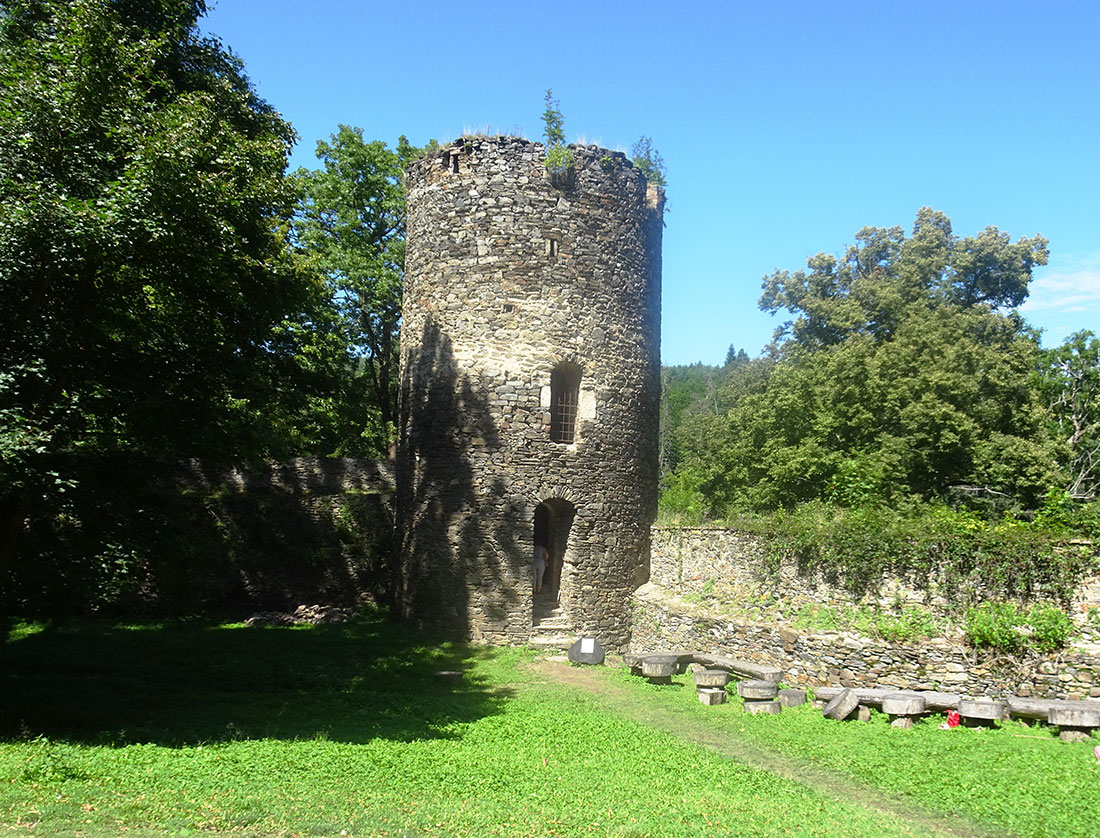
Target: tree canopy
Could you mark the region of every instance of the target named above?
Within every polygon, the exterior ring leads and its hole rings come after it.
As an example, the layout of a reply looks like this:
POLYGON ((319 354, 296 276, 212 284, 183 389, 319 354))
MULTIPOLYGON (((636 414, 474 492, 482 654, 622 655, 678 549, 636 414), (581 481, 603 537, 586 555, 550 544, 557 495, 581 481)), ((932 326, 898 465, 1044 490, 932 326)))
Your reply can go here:
POLYGON ((55 443, 175 453, 252 453, 278 449, 272 404, 282 392, 276 381, 293 373, 294 321, 312 306, 314 290, 286 262, 276 222, 291 208, 293 193, 283 175, 294 131, 255 94, 238 60, 215 40, 199 35, 196 24, 206 4, 179 0, 133 3, 102 0, 4 0, 0 28, 0 273, 5 299, 0 311, 0 365, 9 370, 38 370, 34 377, 21 376, 17 393, 26 420, 58 424, 55 443))
POLYGON ((1069 451, 1065 490, 1070 497, 1081 499, 1095 499, 1100 482, 1100 341, 1092 331, 1079 331, 1070 336, 1062 345, 1044 353, 1041 370, 1041 386, 1052 413, 1056 435, 1069 451))
POLYGON ((721 391, 724 414, 689 416, 677 433, 681 455, 680 478, 700 488, 713 514, 735 509, 775 509, 819 497, 850 505, 942 496, 961 488, 1031 506, 1055 482, 1060 447, 1051 436, 1046 407, 1033 382, 1040 354, 1037 338, 1013 309, 1026 298, 1033 267, 1047 262, 1046 240, 1039 236, 1015 242, 992 226, 975 237, 957 237, 944 214, 925 208, 919 211, 910 237, 899 228, 863 228, 841 258, 822 253, 811 257, 802 271, 777 271, 763 280, 762 310, 793 315, 778 330, 768 356, 732 368, 721 391))
POLYGON ((391 439, 396 407, 396 375, 405 247, 405 167, 421 153, 402 136, 392 151, 381 141, 365 142, 360 129, 341 125, 336 135, 317 144, 317 156, 324 168, 312 171, 301 169, 295 174, 302 193, 292 227, 292 238, 305 266, 322 278, 340 339, 355 367, 347 370, 348 387, 343 388, 341 410, 356 412, 343 423, 359 437, 343 439, 339 449, 345 453, 384 453, 391 439))
MULTIPOLYGON (((296 193, 284 174, 294 131, 254 92, 237 57, 196 28, 206 4, 195 0, 0 0, 0 457, 0 580, 9 569, 29 512, 72 527, 73 482, 64 465, 74 454, 118 451, 159 456, 261 457, 300 453, 320 437, 308 423, 336 365, 330 347, 315 343, 313 323, 323 318, 323 286, 286 256, 285 229, 296 193)), ((87 487, 87 502, 94 503, 94 487, 87 487)))

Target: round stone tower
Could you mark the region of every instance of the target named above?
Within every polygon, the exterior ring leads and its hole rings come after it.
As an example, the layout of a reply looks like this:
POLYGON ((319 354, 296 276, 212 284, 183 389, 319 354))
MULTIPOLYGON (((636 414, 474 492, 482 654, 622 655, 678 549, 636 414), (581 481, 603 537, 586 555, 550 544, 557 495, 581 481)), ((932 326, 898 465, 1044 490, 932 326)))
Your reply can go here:
POLYGON ((572 147, 575 166, 561 177, 547 174, 543 145, 510 137, 464 138, 413 165, 408 176, 408 224, 401 346, 401 380, 397 458, 398 604, 403 615, 421 624, 460 630, 475 640, 491 643, 536 643, 547 635, 594 637, 610 649, 624 649, 630 637, 629 596, 648 576, 649 532, 656 511, 661 255, 663 196, 622 154, 584 145, 572 147), (537 544, 550 555, 541 593, 532 593, 532 558, 537 544))

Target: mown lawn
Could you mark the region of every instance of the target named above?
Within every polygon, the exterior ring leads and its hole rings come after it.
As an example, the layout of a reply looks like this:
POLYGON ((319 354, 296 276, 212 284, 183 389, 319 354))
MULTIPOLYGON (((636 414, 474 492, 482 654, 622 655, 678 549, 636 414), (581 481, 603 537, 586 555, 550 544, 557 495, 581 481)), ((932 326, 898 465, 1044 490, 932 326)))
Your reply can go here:
POLYGON ((1083 743, 1061 743, 1056 729, 1040 724, 1028 725, 1018 721, 1002 723, 993 729, 959 727, 942 730, 943 714, 929 715, 909 730, 891 728, 888 716, 874 712, 870 722, 837 722, 824 718, 820 710, 808 704, 772 716, 745 714, 738 698, 723 706, 705 707, 694 700, 691 675, 674 676, 672 686, 655 687, 623 670, 601 671, 600 677, 647 695, 646 712, 663 715, 662 727, 688 731, 717 743, 728 740, 730 753, 741 743, 793 761, 839 773, 864 785, 897 795, 950 817, 960 816, 997 834, 1029 836, 1100 836, 1100 764, 1094 751, 1100 740, 1083 743))
POLYGON ((127 626, 87 620, 58 627, 23 626, 0 649, 0 833, 58 836, 158 836, 208 834, 241 836, 646 835, 923 835, 931 828, 847 795, 838 795, 744 764, 645 721, 650 710, 808 762, 830 765, 869 784, 906 793, 938 810, 964 813, 986 825, 1034 835, 1093 835, 1099 779, 1090 748, 1063 745, 1040 731, 943 734, 932 726, 896 732, 884 724, 828 726, 813 709, 766 719, 738 713, 735 706, 704 708, 685 684, 659 689, 611 670, 591 673, 630 700, 609 704, 603 694, 543 682, 533 676, 525 650, 486 651, 418 635, 375 615, 341 626, 259 629, 192 622, 127 626), (1052 803, 1029 820, 1017 811, 1068 782, 1056 820, 1052 803), (466 669, 464 684, 452 691, 436 685, 433 672, 446 668, 466 669), (1005 800, 995 806, 976 803, 986 797, 1005 800))

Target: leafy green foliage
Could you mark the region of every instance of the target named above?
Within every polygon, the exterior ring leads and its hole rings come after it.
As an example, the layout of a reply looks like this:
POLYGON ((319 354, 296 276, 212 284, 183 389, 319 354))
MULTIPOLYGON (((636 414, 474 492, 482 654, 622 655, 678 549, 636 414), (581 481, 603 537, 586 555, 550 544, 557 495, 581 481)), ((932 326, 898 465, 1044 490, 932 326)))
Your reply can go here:
POLYGON ((545 107, 542 117, 544 125, 544 136, 546 143, 546 168, 553 178, 561 179, 567 177, 574 165, 574 159, 573 152, 565 145, 564 118, 557 100, 553 98, 552 89, 547 89, 545 95, 545 107))
POLYGON ((1042 652, 1050 652, 1066 647, 1074 630, 1073 623, 1063 610, 1046 603, 1036 604, 1028 610, 1021 610, 1012 602, 986 602, 967 610, 966 640, 973 646, 1016 655, 1030 647, 1042 652))
POLYGON ((104 533, 102 549, 57 564, 59 544, 40 546, 34 561, 15 561, 30 513, 74 532, 87 522, 72 519, 73 507, 57 490, 72 484, 68 464, 78 455, 121 451, 162 457, 189 456, 257 458, 333 452, 324 405, 347 370, 327 331, 326 285, 288 257, 284 234, 296 193, 283 173, 295 132, 253 89, 239 60, 196 26, 207 5, 201 0, 159 0, 143 3, 90 0, 9 0, 0 6, 0 394, 0 438, 4 456, 0 486, 0 613, 5 610, 15 570, 32 574, 76 560, 113 569, 131 560, 126 543, 104 533))
POLYGON ((804 271, 779 271, 764 279, 761 309, 795 315, 779 329, 768 356, 731 368, 717 400, 726 407, 720 419, 685 422, 677 431, 679 467, 698 475, 713 516, 744 510, 771 510, 823 498, 854 507, 946 498, 960 487, 980 497, 1001 498, 1010 509, 1033 508, 1057 478, 1058 443, 1050 436, 1047 408, 1032 382, 1040 352, 1036 337, 1014 313, 1000 313, 1024 299, 1032 267, 1046 262, 1046 242, 1040 236, 1013 243, 993 227, 972 238, 954 237, 947 217, 926 208, 919 212, 911 238, 898 229, 863 228, 841 259, 825 253, 810 258, 804 271))
POLYGON ((651 138, 643 135, 631 148, 631 156, 633 164, 643 173, 649 183, 663 188, 667 185, 666 168, 663 158, 653 146, 651 138))
POLYGON ((252 89, 237 59, 195 28, 204 3, 165 0, 149 7, 96 0, 7 3, 0 27, 0 269, 5 291, 0 314, 0 367, 42 363, 44 386, 20 391, 23 414, 38 423, 71 398, 80 406, 53 435, 51 447, 75 443, 189 453, 261 451, 278 448, 280 383, 295 380, 294 339, 283 323, 309 309, 312 289, 286 266, 274 221, 288 210, 292 194, 282 174, 294 132, 252 89))
POLYGON ((345 368, 333 378, 342 384, 328 411, 329 422, 336 428, 333 451, 346 456, 384 455, 392 441, 396 410, 397 352, 404 271, 405 207, 404 170, 421 153, 402 136, 393 151, 380 141, 364 142, 360 128, 341 126, 330 142, 318 142, 317 155, 324 167, 315 171, 299 170, 295 176, 302 193, 290 230, 304 268, 322 278, 334 319, 313 323, 314 328, 328 334, 345 368))
POLYGON ((63 491, 71 483, 43 465, 40 457, 48 451, 57 427, 64 424, 67 418, 64 414, 67 406, 59 406, 60 415, 47 415, 38 420, 27 415, 27 405, 20 392, 25 389, 46 386, 45 374, 40 361, 35 360, 27 364, 20 364, 6 370, 0 370, 0 484, 8 493, 21 492, 35 492, 45 496, 55 491, 63 491))
POLYGON ((545 107, 542 117, 544 125, 544 136, 546 140, 547 146, 560 146, 565 144, 564 123, 564 117, 561 111, 559 102, 553 98, 552 89, 547 89, 545 93, 545 107))
POLYGON ((1062 345, 1043 353, 1040 372, 1040 387, 1050 406, 1056 436, 1063 441, 1068 451, 1066 495, 1073 498, 1095 498, 1100 480, 1100 341, 1092 331, 1079 331, 1070 336, 1062 345))
POLYGON ((777 569, 783 560, 794 560, 801 574, 817 575, 858 595, 874 589, 885 574, 911 577, 920 587, 934 580, 959 608, 988 597, 1067 601, 1079 580, 1095 565, 1089 545, 1072 543, 1072 537, 1037 525, 1008 519, 992 523, 975 514, 955 511, 943 506, 916 506, 901 510, 878 507, 851 509, 813 502, 772 516, 739 518, 737 526, 762 535, 771 566, 777 569))
POLYGON ((1064 648, 1068 643, 1075 630, 1073 622, 1064 611, 1047 603, 1033 605, 1027 616, 1027 623, 1031 628, 1030 643, 1040 651, 1049 652, 1064 648))
POLYGON ((912 642, 942 635, 944 628, 940 621, 927 609, 919 606, 907 606, 889 611, 880 608, 867 606, 832 607, 823 605, 805 605, 793 616, 792 625, 797 628, 812 631, 832 630, 853 631, 865 636, 881 638, 890 642, 912 642))
POLYGON ((1015 604, 1004 602, 987 602, 967 610, 966 640, 972 645, 979 648, 989 648, 1010 653, 1017 653, 1025 647, 1025 637, 1016 630, 1021 621, 1015 604))

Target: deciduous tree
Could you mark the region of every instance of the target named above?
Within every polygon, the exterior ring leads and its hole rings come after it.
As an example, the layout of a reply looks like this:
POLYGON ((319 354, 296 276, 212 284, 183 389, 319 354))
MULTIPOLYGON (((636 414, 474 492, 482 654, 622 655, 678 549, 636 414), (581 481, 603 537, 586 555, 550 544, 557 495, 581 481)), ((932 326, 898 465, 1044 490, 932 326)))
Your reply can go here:
POLYGON ((393 151, 380 141, 365 142, 360 129, 342 125, 329 142, 318 142, 317 155, 324 167, 316 171, 298 170, 301 197, 293 224, 293 237, 304 263, 326 283, 331 306, 338 315, 338 327, 349 354, 357 366, 347 374, 368 391, 352 401, 370 413, 360 451, 349 440, 344 447, 352 453, 384 453, 392 438, 396 404, 396 368, 405 254, 405 197, 404 172, 409 163, 422 152, 402 137, 393 151))
POLYGON ((1042 387, 1051 409, 1058 434, 1069 450, 1068 474, 1065 489, 1071 498, 1095 499, 1100 479, 1100 341, 1092 331, 1078 331, 1061 345, 1044 353, 1041 373, 1042 387))
MULTIPOLYGON (((287 261, 278 222, 289 214, 294 194, 283 173, 294 132, 253 90, 238 59, 196 27, 206 5, 200 0, 0 0, 0 368, 7 378, 0 384, 0 434, 15 446, 12 460, 5 442, 5 462, 23 473, 0 489, 6 527, 17 526, 36 472, 44 473, 50 453, 117 449, 162 454, 255 456, 286 451, 285 425, 304 369, 298 360, 317 289, 287 261)), ((13 539, 1 540, 10 559, 13 539)))
POLYGON ((679 438, 683 469, 694 471, 714 513, 733 508, 769 509, 823 497, 848 505, 895 501, 913 495, 929 500, 964 485, 1011 498, 1017 504, 1033 506, 1055 479, 1056 445, 1048 433, 1046 408, 1030 381, 1040 353, 1036 337, 1012 308, 1026 297, 1032 266, 1046 262, 1046 241, 1039 236, 1014 242, 991 226, 977 237, 957 238, 944 214, 923 208, 908 238, 900 228, 863 228, 841 257, 818 253, 799 272, 779 271, 764 278, 761 309, 794 315, 778 329, 769 359, 739 367, 729 375, 722 398, 729 410, 719 426, 708 420, 686 422, 679 438))

